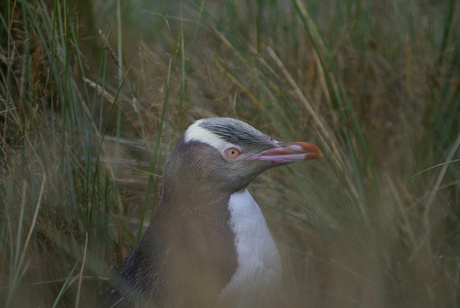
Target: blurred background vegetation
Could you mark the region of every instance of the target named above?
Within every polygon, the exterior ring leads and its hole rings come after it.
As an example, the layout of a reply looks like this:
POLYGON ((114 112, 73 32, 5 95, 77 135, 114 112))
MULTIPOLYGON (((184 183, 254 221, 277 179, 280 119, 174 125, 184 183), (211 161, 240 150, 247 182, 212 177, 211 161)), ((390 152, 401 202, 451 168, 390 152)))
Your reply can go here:
POLYGON ((7 0, 0 3, 0 301, 2 307, 85 307, 92 303, 112 271, 136 244, 155 211, 164 163, 181 133, 197 118, 217 116, 236 117, 281 140, 301 140, 315 142, 326 154, 321 160, 274 169, 261 176, 250 188, 261 206, 283 254, 285 279, 283 294, 287 307, 460 307, 460 85, 460 6, 458 1, 288 0, 199 1, 91 0, 7 0))

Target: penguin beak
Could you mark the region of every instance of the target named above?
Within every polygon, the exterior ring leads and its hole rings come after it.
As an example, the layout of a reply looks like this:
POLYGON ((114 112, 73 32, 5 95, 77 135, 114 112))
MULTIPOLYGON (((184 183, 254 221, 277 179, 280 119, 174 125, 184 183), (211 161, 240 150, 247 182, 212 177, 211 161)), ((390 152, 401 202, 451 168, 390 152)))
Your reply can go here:
POLYGON ((319 158, 323 156, 322 151, 316 146, 310 143, 304 142, 296 142, 280 143, 276 142, 276 147, 254 154, 246 159, 247 161, 254 160, 268 161, 281 164, 288 163, 311 160, 319 158))

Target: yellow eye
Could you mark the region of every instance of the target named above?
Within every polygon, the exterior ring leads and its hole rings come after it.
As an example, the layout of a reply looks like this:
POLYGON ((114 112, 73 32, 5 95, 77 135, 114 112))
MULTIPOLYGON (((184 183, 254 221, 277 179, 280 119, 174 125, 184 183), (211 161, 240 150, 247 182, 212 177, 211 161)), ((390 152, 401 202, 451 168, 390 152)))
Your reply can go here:
POLYGON ((225 150, 224 153, 225 154, 227 158, 231 159, 235 159, 241 155, 241 153, 239 149, 232 147, 225 150))

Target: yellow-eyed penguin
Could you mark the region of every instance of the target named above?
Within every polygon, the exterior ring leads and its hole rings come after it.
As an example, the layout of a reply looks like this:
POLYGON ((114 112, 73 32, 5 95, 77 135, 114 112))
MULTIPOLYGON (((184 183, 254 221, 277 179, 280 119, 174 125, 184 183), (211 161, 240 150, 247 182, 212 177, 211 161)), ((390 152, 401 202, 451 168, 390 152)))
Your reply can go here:
POLYGON ((178 142, 165 167, 159 205, 153 219, 140 242, 125 260, 112 278, 99 299, 98 307, 200 307, 253 308, 270 306, 272 296, 278 289, 282 269, 278 250, 259 207, 246 187, 262 172, 270 168, 289 163, 319 158, 323 155, 316 146, 305 142, 280 142, 266 135, 244 122, 230 118, 209 118, 199 120, 190 126, 178 142))

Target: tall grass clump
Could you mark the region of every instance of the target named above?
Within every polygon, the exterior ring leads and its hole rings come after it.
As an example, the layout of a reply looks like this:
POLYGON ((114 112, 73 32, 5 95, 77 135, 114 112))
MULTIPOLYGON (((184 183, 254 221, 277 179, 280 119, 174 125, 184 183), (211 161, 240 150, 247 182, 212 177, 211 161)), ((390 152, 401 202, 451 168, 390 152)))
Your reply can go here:
POLYGON ((195 119, 214 116, 237 117, 282 140, 310 140, 323 149, 324 157, 313 163, 279 168, 265 173, 250 188, 261 205, 282 252, 284 267, 283 299, 288 307, 459 307, 460 297, 460 164, 459 5, 455 0, 441 2, 417 1, 210 1, 103 1, 11 0, 0 3, 0 240, 0 302, 6 307, 85 306, 91 304, 111 273, 136 244, 156 210, 163 166, 179 135, 195 119))

